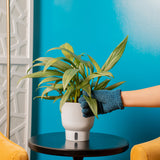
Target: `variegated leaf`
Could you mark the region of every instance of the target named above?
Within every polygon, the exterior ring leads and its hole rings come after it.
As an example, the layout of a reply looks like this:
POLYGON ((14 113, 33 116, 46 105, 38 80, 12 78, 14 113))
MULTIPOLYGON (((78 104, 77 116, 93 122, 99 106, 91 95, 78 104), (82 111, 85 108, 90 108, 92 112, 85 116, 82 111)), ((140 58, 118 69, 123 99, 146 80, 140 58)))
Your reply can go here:
POLYGON ((42 84, 48 82, 60 80, 62 80, 62 78, 56 77, 48 77, 50 78, 46 78, 41 81, 38 85, 38 87, 42 84))
POLYGON ((124 81, 120 82, 119 82, 112 85, 106 88, 103 89, 105 90, 111 90, 119 86, 124 83, 126 82, 124 81))
POLYGON ((98 73, 94 73, 88 76, 78 87, 79 88, 81 88, 88 84, 91 79, 98 77, 104 76, 113 77, 112 73, 107 71, 105 71, 98 73))
POLYGON ((94 115, 98 118, 98 112, 97 103, 96 99, 90 98, 92 97, 88 97, 84 95, 83 96, 87 102, 90 108, 94 115))
POLYGON ((22 80, 26 78, 39 78, 53 76, 62 76, 63 74, 64 73, 57 71, 59 70, 48 70, 44 72, 42 71, 40 71, 33 73, 27 75, 22 77, 18 82, 18 83, 22 80))
POLYGON ((55 100, 53 101, 57 100, 58 97, 58 99, 62 97, 63 96, 42 96, 44 97, 40 96, 36 96, 35 98, 34 96, 34 99, 39 98, 49 100, 55 100))
POLYGON ((97 71, 97 72, 101 72, 101 69, 97 62, 89 55, 88 56, 90 60, 93 64, 95 67, 97 71))
POLYGON ((105 63, 102 67, 103 72, 104 71, 107 71, 111 69, 119 60, 121 57, 125 49, 128 38, 128 35, 114 50, 109 57, 105 63))
POLYGON ((84 64, 80 63, 79 66, 79 73, 83 76, 81 77, 86 78, 85 71, 84 64))
POLYGON ((91 87, 89 83, 88 85, 87 85, 83 87, 82 86, 82 90, 83 90, 87 93, 90 98, 91 96, 91 87))
POLYGON ((62 79, 63 85, 63 89, 65 90, 68 84, 71 80, 76 74, 79 70, 80 69, 70 69, 65 71, 62 79))
POLYGON ((50 92, 54 90, 62 89, 63 87, 63 85, 61 84, 57 84, 53 86, 48 86, 38 87, 41 88, 46 88, 42 93, 41 97, 42 97, 50 92))
POLYGON ((110 81, 110 79, 107 79, 105 80, 99 84, 93 89, 95 90, 101 90, 105 88, 110 81))
POLYGON ((71 94, 74 90, 74 88, 75 87, 71 86, 69 87, 68 87, 65 93, 62 97, 61 101, 60 102, 60 112, 62 108, 62 107, 64 104, 68 99, 71 94))
POLYGON ((73 61, 74 58, 73 55, 68 52, 69 51, 71 52, 74 53, 73 47, 69 43, 66 43, 60 46, 60 48, 65 48, 66 50, 62 50, 62 52, 65 57, 69 58, 71 60, 73 61), (67 51, 67 50, 69 50, 67 51))
POLYGON ((46 64, 44 63, 38 63, 36 64, 35 64, 32 66, 27 70, 27 74, 28 74, 30 70, 34 67, 43 66, 46 64))

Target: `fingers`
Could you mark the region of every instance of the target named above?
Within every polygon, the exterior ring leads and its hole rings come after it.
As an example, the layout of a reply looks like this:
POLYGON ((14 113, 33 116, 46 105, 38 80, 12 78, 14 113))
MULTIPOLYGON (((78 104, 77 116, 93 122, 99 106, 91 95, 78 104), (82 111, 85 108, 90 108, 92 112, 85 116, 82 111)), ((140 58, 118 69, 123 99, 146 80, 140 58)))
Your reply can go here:
POLYGON ((78 101, 81 105, 82 108, 88 108, 89 107, 88 104, 84 98, 85 97, 80 97, 78 100, 78 101))
POLYGON ((94 116, 90 108, 84 108, 82 109, 83 117, 87 118, 88 117, 94 116))
POLYGON ((78 100, 78 101, 81 105, 83 116, 83 117, 87 118, 88 117, 94 116, 90 108, 89 107, 89 106, 84 97, 80 97, 78 100))
POLYGON ((105 103, 108 99, 108 96, 110 96, 111 91, 105 90, 95 90, 93 93, 95 98, 97 101, 105 103))
POLYGON ((89 106, 87 102, 86 101, 82 101, 84 102, 81 102, 81 107, 85 109, 85 108, 89 108, 89 106))
POLYGON ((85 98, 84 97, 80 97, 78 100, 79 103, 83 102, 84 100, 85 102, 85 98))

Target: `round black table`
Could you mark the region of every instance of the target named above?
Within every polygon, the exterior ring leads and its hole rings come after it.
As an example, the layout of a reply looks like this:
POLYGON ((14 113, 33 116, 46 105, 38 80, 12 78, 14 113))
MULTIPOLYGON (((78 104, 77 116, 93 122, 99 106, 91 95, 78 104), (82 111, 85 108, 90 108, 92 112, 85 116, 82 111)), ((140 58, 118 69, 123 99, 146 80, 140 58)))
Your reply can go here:
POLYGON ((64 156, 68 156, 73 157, 74 160, 82 160, 84 156, 85 157, 89 157, 106 156, 111 155, 118 154, 127 150, 129 146, 128 141, 123 138, 116 136, 108 134, 98 133, 90 133, 90 141, 80 142, 69 141, 65 140, 65 133, 63 132, 54 132, 56 133, 51 133, 43 134, 36 136, 30 138, 28 142, 29 147, 30 147, 32 151, 53 155, 64 156))

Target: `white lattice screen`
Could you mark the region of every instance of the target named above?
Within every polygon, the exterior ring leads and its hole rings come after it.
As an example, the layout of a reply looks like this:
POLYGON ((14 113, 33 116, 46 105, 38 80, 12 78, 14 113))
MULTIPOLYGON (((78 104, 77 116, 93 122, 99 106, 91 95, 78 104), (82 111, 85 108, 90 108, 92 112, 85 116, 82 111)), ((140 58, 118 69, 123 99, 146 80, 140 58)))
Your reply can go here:
MULTIPOLYGON (((21 81, 17 86, 17 82, 26 72, 27 68, 31 65, 32 61, 32 45, 33 41, 32 38, 33 32, 32 34, 33 28, 33 0, 10 0, 11 22, 11 103, 11 140, 25 148, 26 150, 28 149, 27 144, 28 137, 30 136, 31 126, 31 107, 32 87, 31 80, 27 80, 21 81)), ((6 135, 6 128, 7 110, 6 112, 7 107, 6 96, 7 84, 6 86, 7 80, 7 69, 6 65, 7 61, 6 35, 6 0, 0 0, 0 131, 6 135)))

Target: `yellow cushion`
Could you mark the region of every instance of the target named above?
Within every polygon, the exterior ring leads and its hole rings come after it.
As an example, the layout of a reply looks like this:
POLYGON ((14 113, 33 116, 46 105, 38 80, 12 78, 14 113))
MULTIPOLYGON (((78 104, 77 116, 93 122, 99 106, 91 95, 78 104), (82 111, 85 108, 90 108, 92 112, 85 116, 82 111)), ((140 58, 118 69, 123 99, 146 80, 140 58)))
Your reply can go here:
POLYGON ((153 140, 143 143, 133 146, 132 150, 131 148, 130 160, 160 160, 160 137, 158 138, 157 138, 153 140))
POLYGON ((0 160, 28 160, 28 156, 26 151, 23 148, 11 141, 7 138, 0 132, 0 160))

